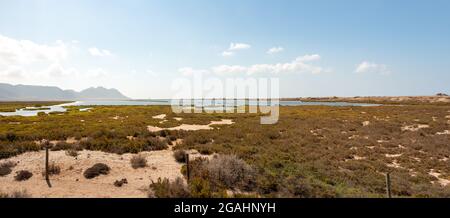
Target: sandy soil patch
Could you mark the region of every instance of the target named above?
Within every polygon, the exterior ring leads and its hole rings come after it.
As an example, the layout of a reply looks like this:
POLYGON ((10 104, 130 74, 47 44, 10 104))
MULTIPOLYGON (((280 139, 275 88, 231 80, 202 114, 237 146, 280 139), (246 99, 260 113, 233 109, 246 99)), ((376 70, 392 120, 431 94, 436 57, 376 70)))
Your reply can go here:
POLYGON ((223 119, 220 121, 211 121, 210 124, 205 125, 189 124, 182 124, 178 126, 169 128, 162 128, 154 126, 148 126, 148 131, 153 132, 155 132, 163 130, 184 130, 188 131, 205 130, 210 130, 214 128, 210 126, 213 125, 230 125, 234 123, 232 120, 227 119, 223 119))
POLYGON ((151 118, 156 119, 165 119, 166 118, 166 114, 161 114, 159 115, 154 116, 151 118))
POLYGON ((388 164, 385 165, 392 168, 398 168, 396 169, 400 168, 404 168, 396 161, 398 160, 394 160, 392 163, 388 164))
POLYGON ((421 159, 417 157, 411 157, 412 159, 418 162, 421 162, 421 159))
POLYGON ((346 162, 352 160, 364 160, 367 158, 362 156, 353 155, 352 157, 344 160, 346 162))
POLYGON ((445 130, 442 132, 437 132, 436 135, 450 135, 450 130, 445 130))
POLYGON ((433 169, 431 169, 429 173, 429 175, 430 175, 436 178, 438 183, 442 186, 446 186, 450 184, 450 180, 441 178, 440 176, 442 175, 441 173, 437 172, 433 169))
POLYGON ((83 108, 79 109, 80 112, 84 112, 89 111, 93 108, 83 108))
POLYGON ((445 157, 438 160, 444 162, 445 162, 449 160, 449 158, 445 157))
POLYGON ((401 130, 404 131, 417 131, 421 129, 428 128, 431 126, 424 124, 414 124, 416 125, 405 126, 401 127, 401 130))
MULTIPOLYGON (((0 178, 0 192, 8 192, 25 190, 34 197, 98 197, 102 198, 119 197, 147 197, 147 189, 152 180, 156 181, 159 177, 173 180, 178 177, 183 177, 180 171, 182 164, 176 162, 174 158, 172 148, 160 151, 142 152, 140 154, 146 157, 148 166, 144 168, 134 169, 131 167, 130 160, 135 154, 125 154, 121 155, 108 153, 97 151, 80 151, 78 157, 74 158, 65 154, 65 151, 50 151, 50 162, 55 164, 61 167, 61 173, 50 177, 52 187, 50 189, 42 175, 44 164, 45 151, 29 152, 1 161, 12 161, 18 163, 11 174, 0 178), (84 170, 97 163, 105 163, 112 169, 108 175, 102 175, 93 179, 86 179, 83 175, 84 170), (28 170, 34 174, 29 180, 21 182, 15 181, 13 177, 20 170, 28 170), (119 187, 114 187, 113 182, 126 178, 129 183, 119 187)), ((197 157, 204 157, 211 158, 212 156, 201 155, 195 150, 187 151, 193 159, 197 157)))
POLYGON ((401 154, 386 154, 384 155, 388 158, 394 158, 402 156, 404 154, 399 153, 401 154))

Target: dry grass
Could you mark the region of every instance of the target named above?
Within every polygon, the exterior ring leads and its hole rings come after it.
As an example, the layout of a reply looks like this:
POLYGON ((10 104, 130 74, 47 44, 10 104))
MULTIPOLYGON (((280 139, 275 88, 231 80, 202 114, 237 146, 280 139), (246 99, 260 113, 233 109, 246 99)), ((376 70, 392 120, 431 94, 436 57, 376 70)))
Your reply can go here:
POLYGON ((143 168, 147 166, 147 161, 145 157, 141 155, 137 155, 133 156, 130 160, 130 161, 132 168, 136 169, 141 168, 143 168))

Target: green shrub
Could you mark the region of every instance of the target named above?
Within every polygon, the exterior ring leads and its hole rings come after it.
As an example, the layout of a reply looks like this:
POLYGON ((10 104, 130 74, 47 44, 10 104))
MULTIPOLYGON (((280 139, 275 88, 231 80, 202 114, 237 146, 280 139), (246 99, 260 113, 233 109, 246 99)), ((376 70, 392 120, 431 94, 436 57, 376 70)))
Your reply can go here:
POLYGON ((145 151, 152 151, 159 150, 163 150, 168 148, 166 144, 162 141, 156 138, 147 138, 145 144, 145 151))
POLYGON ((17 135, 16 134, 12 132, 8 132, 7 134, 6 132, 6 137, 5 137, 8 141, 12 142, 16 140, 17 139, 17 135))
POLYGON ((50 150, 53 151, 67 150, 72 148, 74 146, 71 144, 67 143, 64 141, 61 141, 57 142, 53 147, 52 146, 50 150))
POLYGON ((153 182, 153 180, 150 186, 150 190, 151 190, 148 195, 149 197, 164 198, 187 198, 191 196, 188 189, 185 184, 184 185, 183 179, 178 177, 175 181, 171 182, 166 178, 162 179, 160 178, 159 177, 157 182, 153 182))
POLYGON ((159 134, 161 137, 165 137, 169 135, 169 132, 166 130, 161 130, 160 132, 159 130, 159 134))
POLYGON ((210 182, 201 178, 194 178, 189 181, 189 189, 192 197, 195 198, 209 198, 213 197, 213 192, 210 186, 210 182))

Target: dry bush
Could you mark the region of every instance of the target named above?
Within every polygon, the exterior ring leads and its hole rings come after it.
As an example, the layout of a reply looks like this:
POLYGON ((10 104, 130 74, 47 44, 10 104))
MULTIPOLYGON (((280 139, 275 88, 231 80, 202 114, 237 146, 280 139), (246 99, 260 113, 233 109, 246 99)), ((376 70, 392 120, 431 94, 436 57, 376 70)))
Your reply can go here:
POLYGON ((85 170, 84 174, 83 174, 86 179, 91 179, 96 177, 100 175, 106 175, 109 173, 110 169, 110 167, 105 164, 101 163, 98 163, 92 166, 92 167, 85 170))
POLYGON ((16 172, 16 174, 14 178, 17 181, 23 181, 27 180, 33 176, 33 174, 29 171, 25 170, 21 170, 21 171, 16 172))
POLYGON ((162 179, 160 178, 159 177, 157 182, 152 182, 152 184, 150 184, 150 190, 148 195, 149 197, 164 198, 186 198, 190 197, 190 193, 188 189, 184 183, 182 178, 178 177, 175 181, 171 182, 166 178, 162 179))
POLYGON ((7 167, 1 167, 0 165, 0 176, 4 176, 8 175, 12 172, 11 168, 7 167))
POLYGON ((65 154, 68 156, 75 157, 77 157, 79 155, 77 150, 73 149, 68 149, 70 150, 66 150, 65 154))
POLYGON ((61 141, 57 142, 53 147, 52 146, 50 150, 53 151, 67 150, 72 148, 74 146, 71 144, 67 143, 64 141, 61 141))
POLYGON ((234 155, 220 155, 216 158, 211 159, 206 167, 208 172, 208 176, 210 180, 216 183, 225 185, 228 188, 234 189, 235 187, 249 189, 253 180, 254 180, 255 173, 252 167, 245 162, 234 155))
POLYGON ((187 153, 183 150, 179 150, 175 151, 173 155, 176 161, 180 163, 185 163, 186 161, 186 155, 187 153))
POLYGON ((145 141, 145 146, 143 150, 148 151, 163 150, 168 148, 166 143, 164 142, 166 141, 162 141, 157 138, 147 138, 145 141))
POLYGON ((114 186, 118 187, 122 187, 124 184, 128 184, 128 182, 126 178, 120 180, 116 180, 114 183, 114 186))
POLYGON ((0 198, 31 198, 31 196, 26 190, 23 190, 19 191, 15 191, 11 193, 7 194, 9 193, 0 193, 0 198))
MULTIPOLYGON (((61 168, 57 165, 55 163, 51 163, 50 165, 49 163, 48 171, 48 175, 59 175, 61 171, 61 168)), ((45 176, 45 169, 43 169, 42 175, 45 176)))
POLYGON ((132 157, 130 161, 132 168, 136 169, 139 168, 143 168, 147 166, 147 159, 142 155, 136 155, 132 157))
POLYGON ((16 166, 16 163, 11 161, 6 161, 8 162, 5 162, 1 164, 0 165, 0 176, 4 176, 8 175, 12 172, 12 168, 16 166))

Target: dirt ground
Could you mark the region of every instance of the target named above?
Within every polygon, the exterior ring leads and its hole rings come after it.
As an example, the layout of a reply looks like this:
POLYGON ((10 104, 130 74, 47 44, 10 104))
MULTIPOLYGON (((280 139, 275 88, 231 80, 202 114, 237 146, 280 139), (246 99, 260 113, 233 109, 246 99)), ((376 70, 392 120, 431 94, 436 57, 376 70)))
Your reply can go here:
MULTIPOLYGON (((54 163, 62 169, 59 175, 54 175, 50 177, 51 188, 49 188, 42 174, 45 164, 45 151, 34 152, 30 152, 7 159, 0 162, 12 161, 17 163, 11 174, 0 178, 0 192, 7 193, 24 190, 33 197, 47 197, 51 198, 58 197, 71 197, 132 198, 146 197, 149 185, 160 177, 172 180, 183 175, 180 171, 182 164, 176 162, 174 158, 172 148, 166 150, 146 152, 139 153, 146 157, 148 166, 144 168, 134 169, 131 167, 130 160, 134 154, 125 154, 121 155, 95 151, 80 151, 76 158, 66 155, 65 151, 50 151, 50 163, 54 163), (108 175, 101 175, 92 179, 86 179, 83 175, 84 170, 97 163, 106 163, 111 169, 108 175), (28 170, 34 174, 29 180, 20 182, 14 180, 15 173, 20 170, 28 170), (114 187, 113 182, 126 178, 128 182, 121 187, 114 187)), ((198 154, 194 149, 188 152, 194 158, 202 155, 198 154)))

